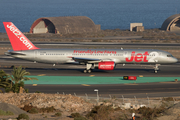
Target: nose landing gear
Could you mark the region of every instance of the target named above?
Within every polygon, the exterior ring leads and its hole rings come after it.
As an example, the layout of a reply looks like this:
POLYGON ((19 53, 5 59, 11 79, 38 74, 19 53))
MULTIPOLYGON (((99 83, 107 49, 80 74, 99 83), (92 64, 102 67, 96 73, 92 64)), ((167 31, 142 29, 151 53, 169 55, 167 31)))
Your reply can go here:
POLYGON ((158 66, 160 66, 160 64, 155 64, 154 71, 154 73, 157 73, 159 69, 158 66))

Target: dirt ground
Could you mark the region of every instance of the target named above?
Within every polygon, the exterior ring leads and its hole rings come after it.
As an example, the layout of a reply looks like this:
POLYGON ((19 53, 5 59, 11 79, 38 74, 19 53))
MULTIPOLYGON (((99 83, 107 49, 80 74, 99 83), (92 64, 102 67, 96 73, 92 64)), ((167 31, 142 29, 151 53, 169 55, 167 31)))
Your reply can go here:
MULTIPOLYGON (((119 42, 123 43, 127 42, 134 43, 141 43, 139 42, 148 43, 180 43, 180 32, 178 33, 165 31, 157 29, 144 29, 146 30, 142 32, 138 32, 126 30, 115 29, 113 30, 102 30, 98 32, 92 33, 83 33, 65 34, 53 34, 49 33, 43 34, 36 34, 24 33, 28 39, 29 38, 32 42, 38 41, 39 42, 41 41, 52 42, 119 42)), ((7 36, 6 33, 0 33, 0 41, 9 41, 7 36)))
MULTIPOLYGON (((26 112, 28 108, 26 107, 25 113, 30 116, 30 120, 62 120, 71 120, 75 119, 70 115, 73 113, 79 113, 83 116, 87 115, 93 108, 97 105, 96 100, 90 100, 82 99, 82 98, 71 95, 54 94, 34 93, 1 93, 0 96, 1 96, 0 101, 0 108, 4 111, 8 111, 12 110, 12 112, 16 110, 15 115, 7 116, 0 116, 0 119, 13 119, 17 118, 18 114, 22 113, 22 109, 21 111, 20 108, 25 110, 25 106, 31 106, 38 108, 36 109, 41 109, 54 106, 52 107, 56 108, 54 110, 50 112, 46 111, 37 113, 35 114, 31 114, 28 112, 26 112), (55 116, 56 112, 60 112, 63 116, 55 116), (3 107, 4 103, 6 105, 3 107)), ((106 113, 104 113, 108 111, 103 111, 103 114, 101 114, 97 117, 102 118, 99 120, 104 120, 107 118, 103 118, 106 114, 109 114, 107 120, 111 119, 112 120, 119 119, 126 120, 130 120, 133 110, 136 114, 137 118, 141 116, 141 115, 135 110, 139 108, 137 103, 144 103, 145 106, 148 107, 152 108, 160 106, 162 103, 160 99, 154 98, 150 100, 150 105, 149 102, 148 104, 146 99, 142 99, 134 101, 134 100, 129 99, 125 100, 117 99, 110 99, 112 100, 102 99, 99 103, 99 105, 109 106, 110 105, 113 110, 113 113, 109 108, 110 112, 106 113), (123 102, 127 103, 131 103, 131 109, 127 107, 126 109, 126 106, 123 102)), ((179 102, 180 98, 174 98, 172 99, 176 101, 165 102, 168 104, 167 110, 160 114, 157 120, 178 120, 180 115, 180 104, 179 102)))

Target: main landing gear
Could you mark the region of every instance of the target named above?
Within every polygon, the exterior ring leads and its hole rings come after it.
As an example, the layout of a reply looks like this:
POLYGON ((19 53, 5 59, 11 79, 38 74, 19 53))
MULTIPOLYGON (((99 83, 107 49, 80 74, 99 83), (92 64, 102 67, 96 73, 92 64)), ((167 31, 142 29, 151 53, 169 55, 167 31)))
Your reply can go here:
POLYGON ((154 73, 158 73, 156 72, 160 69, 157 67, 161 65, 159 64, 155 64, 154 71, 154 73))
POLYGON ((84 73, 91 73, 92 69, 91 71, 92 64, 86 64, 86 70, 85 68, 84 73))
POLYGON ((84 73, 91 73, 91 69, 88 70, 86 69, 85 68, 84 73))

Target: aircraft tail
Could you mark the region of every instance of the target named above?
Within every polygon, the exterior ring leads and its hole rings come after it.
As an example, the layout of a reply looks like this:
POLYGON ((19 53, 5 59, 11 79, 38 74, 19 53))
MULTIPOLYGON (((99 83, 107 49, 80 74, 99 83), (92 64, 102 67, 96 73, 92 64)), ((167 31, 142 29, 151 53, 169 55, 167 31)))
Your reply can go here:
POLYGON ((11 22, 3 22, 5 28, 10 41, 13 49, 14 51, 29 50, 40 49, 36 47, 23 33, 11 22))

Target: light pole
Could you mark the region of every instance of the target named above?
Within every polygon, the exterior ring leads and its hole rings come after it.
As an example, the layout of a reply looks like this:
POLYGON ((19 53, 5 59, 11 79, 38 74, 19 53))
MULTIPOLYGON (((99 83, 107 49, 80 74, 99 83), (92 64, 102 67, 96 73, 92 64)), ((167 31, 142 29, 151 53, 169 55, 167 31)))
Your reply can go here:
POLYGON ((99 102, 99 98, 98 93, 98 89, 94 89, 95 92, 97 92, 97 105, 99 102))

